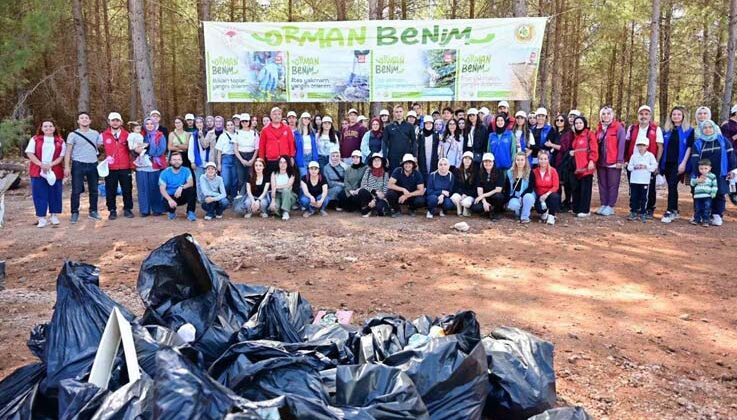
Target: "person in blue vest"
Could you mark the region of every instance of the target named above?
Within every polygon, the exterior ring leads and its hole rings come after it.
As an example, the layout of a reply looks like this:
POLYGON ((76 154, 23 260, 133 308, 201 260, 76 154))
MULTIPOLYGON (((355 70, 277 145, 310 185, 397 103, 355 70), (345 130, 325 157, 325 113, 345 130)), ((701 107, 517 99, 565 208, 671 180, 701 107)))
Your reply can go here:
POLYGON ((311 122, 311 115, 304 111, 301 115, 297 128, 294 132, 295 146, 296 150, 295 161, 295 166, 299 169, 300 177, 304 177, 308 171, 307 164, 312 161, 318 161, 318 150, 315 131, 313 129, 311 122))
POLYGON ((676 105, 671 111, 669 120, 665 123, 663 137, 664 141, 663 146, 664 151, 659 163, 660 171, 666 178, 668 188, 667 209, 661 220, 665 224, 671 223, 679 217, 678 198, 678 182, 683 179, 684 174, 691 172, 690 161, 690 146, 689 142, 694 130, 690 127, 688 114, 685 108, 676 105))
POLYGON ((538 163, 538 152, 541 150, 545 150, 549 152, 551 156, 554 156, 555 149, 551 146, 557 144, 557 133, 547 121, 548 117, 546 108, 540 107, 535 111, 535 124, 531 129, 532 134, 537 141, 531 145, 531 163, 533 167, 536 167, 538 163))
MULTIPOLYGON (((205 167, 208 162, 215 162, 215 153, 214 146, 207 140, 207 130, 205 126, 205 120, 201 117, 196 117, 194 123, 194 131, 192 131, 189 141, 188 154, 189 161, 191 162, 194 175, 197 180, 205 173, 205 167)), ((199 185, 195 185, 198 192, 198 200, 201 201, 201 196, 199 193, 199 185)))
POLYGON ((453 210, 457 205, 451 199, 454 190, 455 182, 453 173, 450 170, 450 161, 444 157, 438 160, 438 169, 430 174, 427 179, 426 199, 428 211, 426 217, 432 219, 436 213, 441 217, 445 217, 445 212, 453 210))
POLYGON ((711 225, 719 226, 723 225, 723 214, 725 210, 726 201, 725 196, 729 191, 728 181, 735 177, 734 171, 737 167, 737 160, 731 142, 723 136, 718 125, 711 120, 704 120, 698 126, 700 134, 695 139, 691 156, 691 177, 696 178, 700 175, 698 171, 699 161, 707 158, 711 163, 711 171, 716 176, 718 189, 716 196, 713 200, 711 225))
POLYGON ((514 155, 517 153, 517 148, 515 138, 512 132, 507 127, 506 118, 502 115, 496 115, 493 124, 493 130, 490 130, 488 138, 488 146, 487 150, 494 155, 497 161, 495 166, 501 170, 505 171, 512 167, 514 155))

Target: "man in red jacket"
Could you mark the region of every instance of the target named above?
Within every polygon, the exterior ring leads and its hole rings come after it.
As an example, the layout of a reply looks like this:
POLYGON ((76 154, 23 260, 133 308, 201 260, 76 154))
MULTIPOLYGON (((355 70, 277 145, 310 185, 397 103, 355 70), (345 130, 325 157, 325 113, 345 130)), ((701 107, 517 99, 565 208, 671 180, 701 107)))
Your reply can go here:
POLYGON ((265 160, 266 164, 266 176, 270 177, 271 173, 278 169, 278 162, 281 156, 286 155, 290 157, 293 165, 296 152, 295 142, 293 132, 289 127, 282 123, 282 110, 278 107, 273 107, 270 114, 271 123, 263 128, 260 135, 260 142, 258 152, 261 159, 265 160))
POLYGON ((103 145, 108 163, 109 173, 105 178, 106 198, 106 202, 109 213, 109 220, 115 220, 117 217, 116 202, 116 196, 118 185, 120 185, 122 191, 124 206, 124 216, 127 218, 133 218, 132 182, 130 152, 128 145, 128 132, 122 128, 122 119, 119 113, 115 112, 111 112, 108 117, 109 127, 101 135, 103 145))

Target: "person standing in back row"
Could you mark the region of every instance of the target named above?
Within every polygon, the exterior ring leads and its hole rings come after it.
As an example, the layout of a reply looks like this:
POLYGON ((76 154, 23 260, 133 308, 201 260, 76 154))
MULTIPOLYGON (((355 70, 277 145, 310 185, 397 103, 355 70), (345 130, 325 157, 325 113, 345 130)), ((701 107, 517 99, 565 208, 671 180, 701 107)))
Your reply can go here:
POLYGON ((415 131, 413 126, 407 122, 403 120, 404 114, 404 110, 402 105, 396 105, 393 110, 394 122, 387 124, 384 128, 382 140, 385 146, 390 170, 397 168, 402 166, 402 158, 407 154, 413 155, 416 146, 415 131))
POLYGON ((279 169, 279 161, 282 156, 288 156, 290 159, 290 168, 294 166, 294 160, 296 153, 296 149, 293 132, 289 127, 282 123, 282 110, 278 107, 272 107, 270 115, 270 123, 261 130, 258 151, 258 156, 266 162, 266 177, 269 178, 271 174, 279 169))
POLYGON ((84 111, 78 114, 78 129, 70 133, 67 137, 67 144, 65 158, 65 177, 71 176, 72 187, 71 200, 71 217, 70 221, 73 225, 78 222, 79 217, 80 197, 86 181, 89 200, 89 218, 95 220, 101 220, 98 210, 98 177, 97 167, 99 152, 98 148, 101 144, 100 133, 90 128, 91 119, 88 113, 84 111))
POLYGON ((117 219, 116 199, 118 184, 122 190, 124 215, 127 218, 133 218, 132 179, 130 154, 128 144, 128 132, 122 128, 122 118, 118 112, 111 112, 108 117, 109 126, 101 135, 103 145, 108 162, 109 174, 105 179, 106 199, 107 208, 109 212, 109 220, 117 219))
POLYGON ((342 130, 340 145, 341 158, 346 165, 352 165, 352 154, 354 150, 360 149, 361 144, 364 134, 368 131, 362 123, 357 121, 358 113, 356 109, 351 108, 348 112, 348 119, 349 123, 347 127, 342 130))
MULTIPOLYGON (((656 125, 652 122, 652 111, 650 107, 646 105, 642 105, 638 110, 638 123, 629 127, 628 133, 626 140, 625 163, 628 163, 635 150, 635 145, 638 139, 648 139, 648 151, 654 155, 657 161, 661 160, 663 152, 663 146, 664 140, 661 128, 656 125)), ((648 190, 648 197, 646 219, 653 219, 656 206, 656 177, 658 170, 656 169, 651 175, 651 181, 648 190)))

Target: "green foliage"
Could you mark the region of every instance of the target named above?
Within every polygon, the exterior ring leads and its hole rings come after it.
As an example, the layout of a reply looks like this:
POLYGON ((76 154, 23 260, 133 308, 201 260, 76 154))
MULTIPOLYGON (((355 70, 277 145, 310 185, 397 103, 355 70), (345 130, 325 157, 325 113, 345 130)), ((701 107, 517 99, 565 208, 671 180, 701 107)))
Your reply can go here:
POLYGON ((0 122, 0 156, 11 156, 16 154, 20 155, 26 142, 31 135, 32 125, 32 121, 30 118, 26 119, 15 119, 7 118, 0 122))
POLYGON ((54 33, 59 29, 60 19, 66 8, 66 2, 59 0, 27 0, 23 1, 5 1, 0 9, 0 62, 0 95, 17 86, 27 82, 24 77, 24 71, 38 62, 42 54, 54 46, 53 37, 54 33))

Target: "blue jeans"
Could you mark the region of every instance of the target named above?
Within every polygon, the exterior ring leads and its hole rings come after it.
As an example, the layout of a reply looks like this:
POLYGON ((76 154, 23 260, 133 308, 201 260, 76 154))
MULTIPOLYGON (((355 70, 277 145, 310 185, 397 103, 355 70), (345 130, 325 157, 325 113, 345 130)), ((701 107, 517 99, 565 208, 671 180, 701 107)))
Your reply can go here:
POLYGON ((234 155, 224 154, 221 159, 221 173, 228 198, 236 197, 237 193, 238 183, 236 163, 236 159, 234 155))
POLYGON ((197 201, 202 201, 203 196, 201 196, 199 180, 201 176, 205 173, 204 168, 199 167, 195 166, 193 171, 194 173, 195 183, 197 191, 197 201))
POLYGON ((219 201, 216 201, 208 203, 204 202, 204 198, 201 205, 203 210, 206 212, 206 215, 212 217, 216 215, 222 215, 224 210, 228 207, 230 203, 227 198, 224 198, 219 201))
POLYGON ((138 202, 141 215, 156 214, 163 214, 164 208, 159 187, 159 176, 161 171, 155 171, 151 172, 143 171, 136 171, 136 182, 138 194, 138 202))
MULTIPOLYGON (((306 195, 301 195, 299 199, 302 210, 308 211, 313 214, 316 210, 314 207, 310 206, 310 200, 306 195)), ((329 201, 330 200, 326 199, 321 206, 320 210, 325 210, 329 201)), ((322 194, 316 196, 314 200, 318 201, 322 198, 322 194)))
POLYGON ((80 196, 84 188, 85 180, 87 183, 87 188, 89 196, 89 213, 98 211, 98 184, 99 176, 97 170, 97 163, 89 163, 72 161, 71 175, 72 175, 71 213, 78 213, 80 205, 80 196))
POLYGON ((699 223, 709 222, 711 218, 712 214, 712 204, 713 199, 709 197, 705 198, 695 198, 694 201, 695 209, 695 213, 694 220, 699 223))
POLYGON ((512 211, 522 220, 529 220, 532 207, 535 203, 535 195, 531 193, 526 193, 522 198, 515 196, 510 199, 507 205, 507 208, 512 211))
POLYGON ((434 214, 439 205, 443 211, 452 211, 456 206, 449 197, 445 197, 441 205, 438 204, 439 195, 427 195, 427 207, 429 212, 434 214))
MULTIPOLYGON (((255 200, 251 200, 250 197, 246 197, 243 201, 242 208, 237 212, 240 214, 247 214, 252 213, 251 208, 252 205, 255 200)), ((271 195, 267 194, 260 202, 260 212, 264 214, 268 214, 268 208, 271 203, 271 195)))
POLYGON ((32 196, 36 214, 37 217, 46 217, 48 213, 53 214, 60 214, 62 211, 62 180, 58 178, 54 185, 49 185, 46 179, 40 176, 31 178, 32 196))

